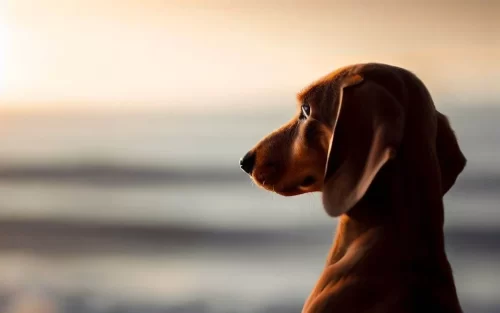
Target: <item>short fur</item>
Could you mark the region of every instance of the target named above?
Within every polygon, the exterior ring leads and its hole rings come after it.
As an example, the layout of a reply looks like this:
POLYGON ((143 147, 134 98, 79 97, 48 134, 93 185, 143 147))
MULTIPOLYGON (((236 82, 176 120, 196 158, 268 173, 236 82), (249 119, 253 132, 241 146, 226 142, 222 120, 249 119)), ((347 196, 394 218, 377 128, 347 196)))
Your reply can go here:
POLYGON ((303 90, 298 96, 299 104, 296 116, 291 121, 262 140, 251 151, 256 157, 252 177, 258 185, 286 196, 291 196, 307 192, 321 191, 326 212, 331 216, 340 216, 336 235, 323 272, 304 305, 302 313, 357 312, 374 313, 431 312, 454 313, 461 312, 450 265, 445 252, 443 228, 444 219, 443 196, 453 185, 467 163, 446 117, 435 109, 432 98, 423 83, 412 73, 404 69, 384 64, 370 63, 344 67, 324 77, 303 90), (304 104, 310 105, 311 115, 304 118, 300 108, 304 104))

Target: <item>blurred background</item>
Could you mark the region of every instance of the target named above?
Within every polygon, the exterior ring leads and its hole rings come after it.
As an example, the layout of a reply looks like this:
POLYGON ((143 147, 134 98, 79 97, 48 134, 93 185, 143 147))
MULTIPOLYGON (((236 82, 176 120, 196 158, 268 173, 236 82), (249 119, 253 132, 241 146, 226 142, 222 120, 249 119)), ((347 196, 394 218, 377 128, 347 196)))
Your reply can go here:
POLYGON ((445 196, 447 252, 452 264, 459 294, 465 313, 500 312, 500 106, 500 1, 431 1, 194 1, 0 0, 0 313, 225 313, 298 312, 322 269, 337 222, 325 215, 317 193, 285 198, 258 189, 239 168, 238 159, 263 136, 286 121, 295 113, 295 94, 312 81, 343 65, 373 61, 403 66, 417 74, 428 86, 440 111, 448 115, 469 163, 452 190, 445 196))

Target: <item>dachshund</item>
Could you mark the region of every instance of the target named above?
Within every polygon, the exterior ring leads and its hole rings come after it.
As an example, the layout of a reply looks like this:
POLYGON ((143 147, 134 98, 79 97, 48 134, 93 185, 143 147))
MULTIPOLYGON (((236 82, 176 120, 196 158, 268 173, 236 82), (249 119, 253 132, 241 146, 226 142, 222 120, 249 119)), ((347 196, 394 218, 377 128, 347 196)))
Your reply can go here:
POLYGON ((327 215, 339 218, 336 234, 322 274, 304 304, 302 313, 346 312, 351 313, 402 313, 423 312, 462 313, 451 268, 445 252, 443 196, 453 185, 467 163, 446 116, 437 111, 427 87, 415 74, 403 68, 381 63, 366 63, 343 67, 317 80, 299 93, 296 113, 290 121, 264 138, 240 160, 240 166, 258 186, 284 196, 293 196, 310 192, 322 192, 322 202, 327 215))

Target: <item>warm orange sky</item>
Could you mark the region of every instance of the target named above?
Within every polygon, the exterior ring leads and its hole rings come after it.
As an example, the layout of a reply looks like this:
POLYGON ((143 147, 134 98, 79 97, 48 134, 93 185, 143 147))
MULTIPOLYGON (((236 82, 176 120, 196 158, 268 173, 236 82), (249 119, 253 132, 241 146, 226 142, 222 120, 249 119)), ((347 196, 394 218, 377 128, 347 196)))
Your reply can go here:
POLYGON ((0 0, 0 106, 46 106, 51 103, 69 106, 114 104, 123 105, 155 105, 168 108, 222 104, 229 105, 234 97, 250 97, 277 94, 293 94, 311 81, 337 67, 350 63, 370 61, 386 62, 404 66, 417 73, 437 96, 458 104, 473 105, 500 100, 500 1, 442 1, 438 4, 422 1, 391 1, 382 5, 380 1, 288 1, 200 1, 124 0, 120 1, 76 0, 69 1, 47 0, 0 0))

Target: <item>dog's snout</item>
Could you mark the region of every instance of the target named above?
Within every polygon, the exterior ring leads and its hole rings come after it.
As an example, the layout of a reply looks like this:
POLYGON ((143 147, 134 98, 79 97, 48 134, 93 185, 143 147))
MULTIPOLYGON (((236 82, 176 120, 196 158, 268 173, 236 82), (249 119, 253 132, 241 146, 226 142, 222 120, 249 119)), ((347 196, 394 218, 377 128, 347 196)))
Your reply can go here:
POLYGON ((249 174, 251 174, 255 163, 256 156, 254 152, 248 152, 244 157, 240 159, 240 166, 242 170, 249 174))

